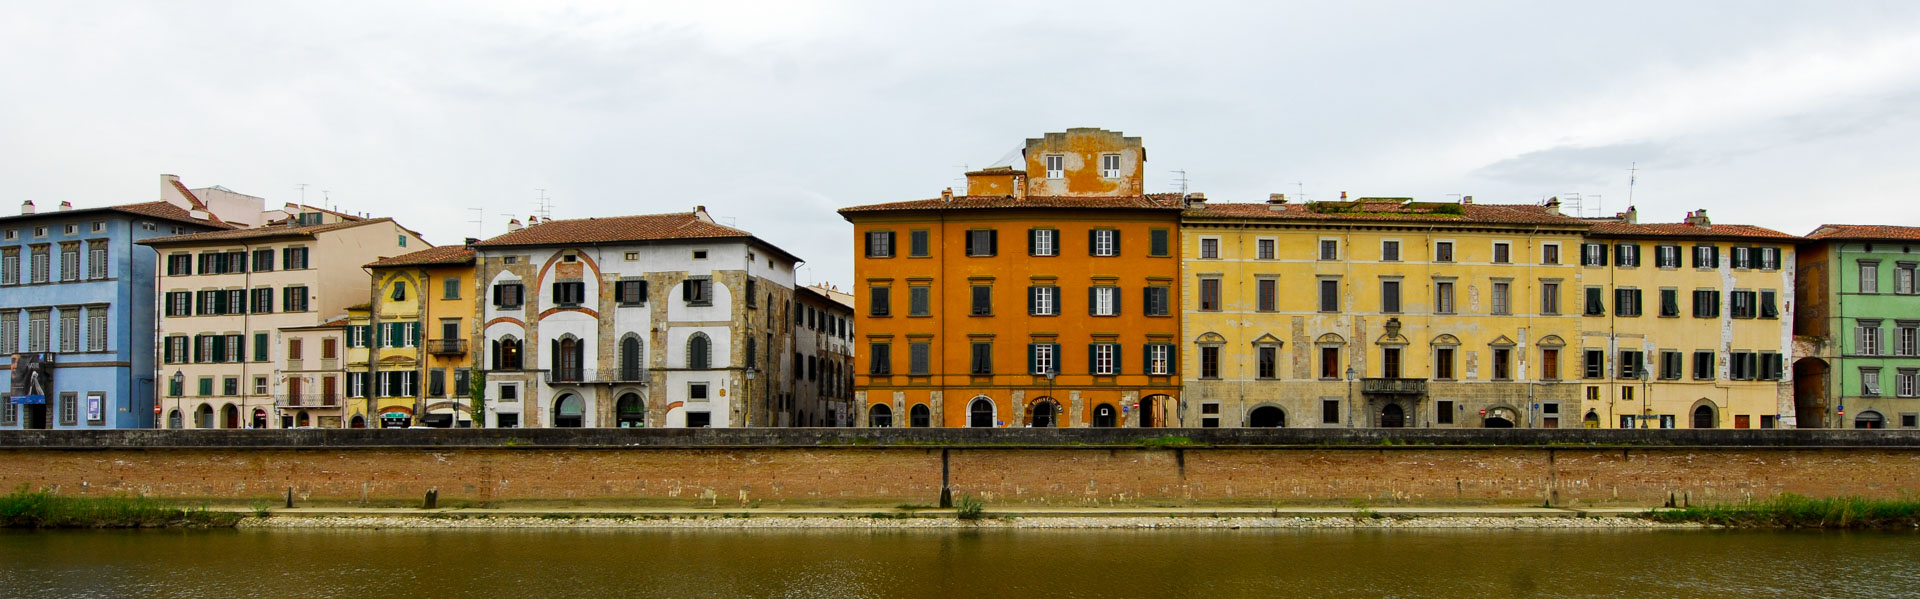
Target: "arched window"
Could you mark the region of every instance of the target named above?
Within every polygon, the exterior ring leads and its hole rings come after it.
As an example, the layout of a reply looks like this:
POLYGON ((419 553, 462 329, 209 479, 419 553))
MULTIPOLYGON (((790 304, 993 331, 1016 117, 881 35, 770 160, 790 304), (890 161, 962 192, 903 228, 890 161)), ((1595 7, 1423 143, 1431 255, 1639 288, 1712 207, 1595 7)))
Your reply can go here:
POLYGON ((642 343, 637 335, 629 335, 622 339, 619 349, 620 381, 642 381, 642 372, 644 361, 644 352, 642 343))
POLYGON ((213 408, 208 404, 202 404, 196 409, 195 418, 195 428, 209 429, 214 427, 213 408))
POLYGON ((552 368, 552 380, 556 382, 577 382, 583 380, 583 344, 576 338, 569 335, 551 342, 554 352, 552 368))
POLYGON ((710 341, 704 333, 695 333, 688 339, 686 364, 688 369, 697 370, 710 369, 711 359, 710 341))
POLYGON ((996 425, 995 407, 991 401, 982 397, 973 400, 969 407, 969 426, 977 428, 990 428, 996 425))
POLYGON ((616 411, 618 426, 622 428, 645 428, 645 408, 644 403, 637 393, 630 392, 620 396, 617 401, 616 411))
POLYGON ((910 426, 914 428, 923 428, 930 427, 930 409, 924 404, 915 404, 910 411, 910 426))
POLYGON ((167 428, 172 429, 179 429, 183 427, 181 412, 177 409, 169 411, 167 428))
POLYGON ((883 428, 892 426, 891 417, 891 408, 884 404, 873 404, 869 410, 869 416, 868 427, 883 428))
POLYGON ((584 426, 584 401, 578 396, 570 393, 562 395, 555 401, 553 426, 560 428, 575 428, 584 426))
POLYGON ((350 421, 350 428, 358 429, 362 429, 366 428, 366 421, 364 417, 360 415, 354 415, 350 421))
POLYGON ((492 370, 518 370, 522 369, 522 362, 521 341, 509 335, 493 342, 492 370))

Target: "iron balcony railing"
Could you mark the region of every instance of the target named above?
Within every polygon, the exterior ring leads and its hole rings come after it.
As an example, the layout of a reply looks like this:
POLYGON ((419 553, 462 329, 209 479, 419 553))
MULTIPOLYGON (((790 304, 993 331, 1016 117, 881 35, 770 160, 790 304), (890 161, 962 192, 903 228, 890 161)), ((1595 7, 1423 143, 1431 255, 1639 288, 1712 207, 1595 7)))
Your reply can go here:
POLYGON ((1405 395, 1419 395, 1427 393, 1427 380, 1419 378, 1362 378, 1361 393, 1372 394, 1405 395))
POLYGON ((432 339, 427 341, 427 349, 428 353, 436 355, 458 355, 467 353, 467 339, 432 339))
POLYGON ((646 383, 650 380, 650 370, 645 368, 631 369, 619 368, 607 369, 557 368, 546 371, 544 378, 548 384, 562 384, 566 383, 589 384, 646 383))
POLYGON ((275 406, 279 408, 336 408, 342 406, 342 398, 337 395, 313 394, 285 394, 274 396, 275 406))

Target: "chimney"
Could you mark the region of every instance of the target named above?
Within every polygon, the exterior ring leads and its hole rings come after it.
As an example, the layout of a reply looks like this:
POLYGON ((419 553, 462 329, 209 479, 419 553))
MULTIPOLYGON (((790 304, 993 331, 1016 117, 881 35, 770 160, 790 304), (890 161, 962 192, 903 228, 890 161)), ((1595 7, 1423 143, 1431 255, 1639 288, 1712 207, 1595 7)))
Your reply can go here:
POLYGON ((1015 175, 1013 186, 1014 187, 1016 200, 1024 200, 1026 197, 1026 179, 1024 175, 1015 175))
POLYGON ((1287 202, 1285 194, 1281 193, 1270 193, 1268 203, 1276 205, 1286 204, 1287 202))
POLYGON ((1686 224, 1705 229, 1711 228, 1711 224, 1705 209, 1697 209, 1699 210, 1688 212, 1686 219, 1686 224))
POLYGON ((1185 200, 1186 207, 1191 208, 1204 208, 1206 203, 1206 198, 1204 193, 1186 193, 1185 200))
POLYGON ((477 238, 469 237, 464 239, 463 245, 466 247, 471 248, 471 246, 480 240, 477 238))
POLYGON ((72 209, 72 205, 70 201, 62 200, 58 206, 58 211, 68 211, 72 209))
POLYGON ((714 219, 709 215, 704 205, 697 205, 694 210, 694 216, 699 220, 706 223, 715 223, 714 219))
POLYGON ((1473 204, 1473 196, 1469 195, 1463 195, 1461 203, 1464 205, 1469 205, 1473 204))
POLYGON ((953 198, 953 191, 951 187, 946 187, 942 192, 941 197, 943 202, 951 202, 953 198))
POLYGON ((1340 200, 1345 202, 1348 198, 1348 194, 1346 191, 1342 191, 1340 195, 1340 200))
POLYGON ((1637 207, 1633 206, 1629 206, 1629 208, 1622 214, 1623 220, 1626 224, 1637 224, 1637 207))
POLYGON ((1560 214, 1560 208, 1561 204, 1557 196, 1549 198, 1544 205, 1549 213, 1557 215, 1560 214))
POLYGON ((526 222, 526 227, 532 227, 541 223, 536 215, 530 215, 526 222))
POLYGON ((21 207, 21 215, 31 215, 36 213, 35 204, 31 199, 24 201, 21 207))
POLYGON ((523 229, 522 222, 518 219, 511 219, 507 225, 507 232, 517 232, 523 229))

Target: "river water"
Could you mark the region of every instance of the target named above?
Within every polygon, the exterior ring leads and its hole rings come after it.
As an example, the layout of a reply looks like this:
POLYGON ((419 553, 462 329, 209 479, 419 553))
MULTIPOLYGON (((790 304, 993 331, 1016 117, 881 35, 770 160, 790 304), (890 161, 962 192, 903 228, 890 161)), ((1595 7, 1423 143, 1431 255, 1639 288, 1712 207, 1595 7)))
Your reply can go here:
POLYGON ((1920 535, 1909 533, 1627 530, 1100 530, 614 530, 610 529, 380 530, 279 530, 0 532, 0 598, 433 597, 1449 597, 1920 597, 1920 535))

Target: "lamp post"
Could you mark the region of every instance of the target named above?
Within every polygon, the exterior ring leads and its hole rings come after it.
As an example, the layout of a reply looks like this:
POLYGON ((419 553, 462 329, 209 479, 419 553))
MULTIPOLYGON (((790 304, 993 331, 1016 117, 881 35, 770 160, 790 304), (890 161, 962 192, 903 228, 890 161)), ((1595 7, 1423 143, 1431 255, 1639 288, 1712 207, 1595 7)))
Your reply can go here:
POLYGON ((1356 376, 1356 370, 1350 365, 1345 371, 1345 376, 1347 383, 1347 428, 1354 428, 1354 414, 1353 383, 1356 376))
POLYGON ((1646 368, 1642 367, 1638 371, 1638 376, 1643 387, 1641 397, 1643 405, 1643 412, 1641 417, 1640 428, 1648 428, 1646 423, 1648 415, 1650 415, 1650 373, 1646 368))
POLYGON ((746 383, 745 406, 746 412, 745 425, 749 427, 753 426, 751 419, 751 407, 754 400, 752 392, 752 384, 756 377, 756 368, 749 366, 744 369, 746 383))
MULTIPOLYGON (((182 370, 176 368, 176 372, 171 375, 169 392, 172 392, 175 399, 175 412, 177 413, 181 406, 181 397, 184 386, 185 377, 182 370)), ((185 421, 183 416, 182 428, 185 428, 185 421)))
POLYGON ((1059 427, 1058 418, 1060 403, 1058 399, 1053 396, 1054 390, 1055 375, 1053 366, 1049 365, 1044 374, 1048 384, 1047 399, 1052 402, 1055 409, 1054 413, 1050 415, 1050 423, 1055 427, 1059 427))

